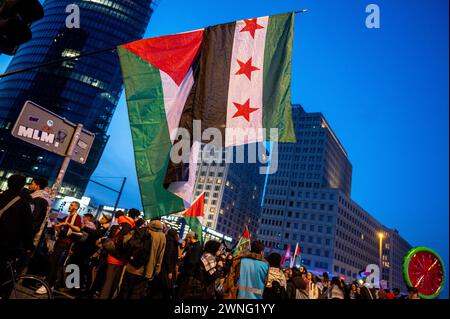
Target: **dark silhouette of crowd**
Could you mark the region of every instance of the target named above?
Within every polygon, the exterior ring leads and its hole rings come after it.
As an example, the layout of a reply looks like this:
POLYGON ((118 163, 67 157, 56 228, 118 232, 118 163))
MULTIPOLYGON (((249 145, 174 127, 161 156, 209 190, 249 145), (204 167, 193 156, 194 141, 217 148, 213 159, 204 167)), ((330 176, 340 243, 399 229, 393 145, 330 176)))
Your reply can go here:
MULTIPOLYGON (((35 178, 28 188, 24 188, 25 177, 13 174, 8 180, 8 189, 0 194, 0 284, 8 279, 7 262, 14 259, 19 270, 27 266, 27 271, 45 278, 52 290, 63 292, 82 299, 383 299, 418 298, 417 290, 410 288, 408 296, 401 296, 399 289, 385 290, 375 289, 356 281, 349 284, 325 272, 321 275, 315 275, 304 267, 283 269, 280 266, 282 258, 278 253, 271 253, 265 256, 263 243, 257 240, 252 242, 250 251, 233 256, 233 250, 224 242, 210 240, 203 243, 196 233, 189 232, 182 241, 177 230, 169 228, 159 219, 144 220, 139 210, 132 208, 127 211, 117 211, 113 214, 102 214, 98 220, 91 214, 79 215, 80 202, 71 202, 68 210, 69 214, 61 220, 49 213, 51 203, 46 179, 35 178), (79 266, 79 287, 65 287, 65 267, 70 264, 79 266)), ((7 298, 11 288, 3 287, 0 297, 7 298)), ((43 286, 36 289, 36 294, 45 294, 48 290, 43 286)))

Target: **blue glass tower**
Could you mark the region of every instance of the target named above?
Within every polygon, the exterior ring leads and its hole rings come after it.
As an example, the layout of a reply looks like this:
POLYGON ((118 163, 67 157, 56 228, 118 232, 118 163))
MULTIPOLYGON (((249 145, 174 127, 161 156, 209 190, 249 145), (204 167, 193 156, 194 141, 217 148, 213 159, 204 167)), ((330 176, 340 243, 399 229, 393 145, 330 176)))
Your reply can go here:
MULTIPOLYGON (((53 180, 56 176, 63 158, 11 137, 11 129, 25 101, 30 100, 67 119, 74 123, 82 123, 86 129, 96 134, 95 142, 88 157, 88 161, 83 165, 72 162, 67 172, 62 193, 69 195, 80 196, 86 187, 90 176, 94 172, 108 140, 107 130, 122 90, 122 78, 117 53, 113 50, 72 60, 3 78, 0 82, 0 187, 10 173, 19 172, 28 176, 42 176, 53 180)), ((142 38, 154 9, 154 1, 150 0, 47 0, 43 3, 46 17, 32 25, 33 39, 21 46, 8 67, 7 72, 24 68, 115 46, 142 38), (80 28, 67 28, 66 19, 71 14, 66 12, 67 5, 76 4, 80 10, 80 28)))

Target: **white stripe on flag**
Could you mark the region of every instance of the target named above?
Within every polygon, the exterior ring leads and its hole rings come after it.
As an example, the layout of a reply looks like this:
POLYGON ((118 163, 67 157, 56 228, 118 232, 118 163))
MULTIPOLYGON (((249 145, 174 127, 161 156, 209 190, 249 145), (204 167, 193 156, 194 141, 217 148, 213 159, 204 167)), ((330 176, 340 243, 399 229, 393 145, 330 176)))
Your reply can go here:
POLYGON ((255 30, 254 39, 249 31, 240 32, 246 25, 244 20, 237 21, 234 36, 231 62, 229 88, 228 94, 226 127, 225 146, 239 145, 263 141, 262 127, 263 105, 263 71, 265 42, 269 17, 265 17, 257 18, 256 23, 264 28, 255 30), (243 116, 233 117, 238 110, 234 103, 245 104, 248 99, 250 103, 250 107, 259 109, 249 114, 249 122, 243 116), (235 74, 241 69, 238 60, 242 63, 247 63, 251 57, 251 65, 260 69, 251 72, 251 80, 244 74, 235 74))
POLYGON ((172 144, 176 136, 179 124, 180 119, 182 114, 185 103, 189 94, 194 83, 194 80, 192 68, 190 68, 186 76, 179 87, 168 74, 161 70, 160 71, 161 80, 163 92, 164 99, 164 103, 166 118, 168 125, 170 137, 172 144))
POLYGON ((175 182, 169 185, 168 190, 184 200, 185 206, 187 208, 191 206, 190 204, 193 200, 193 196, 196 179, 196 175, 198 167, 197 162, 198 164, 198 158, 201 148, 201 143, 198 141, 194 141, 191 149, 189 161, 189 181, 175 182))

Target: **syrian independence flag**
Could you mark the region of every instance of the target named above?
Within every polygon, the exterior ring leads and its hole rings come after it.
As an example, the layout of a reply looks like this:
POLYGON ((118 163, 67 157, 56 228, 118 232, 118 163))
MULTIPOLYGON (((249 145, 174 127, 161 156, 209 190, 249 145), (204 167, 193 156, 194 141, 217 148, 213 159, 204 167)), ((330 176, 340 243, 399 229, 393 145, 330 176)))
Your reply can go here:
POLYGON ((241 237, 234 250, 233 251, 233 256, 235 257, 245 253, 247 253, 251 251, 251 245, 250 234, 247 226, 246 225, 244 232, 241 236, 241 237))
POLYGON ((124 80, 135 155, 136 166, 143 206, 146 217, 162 216, 181 211, 191 203, 196 175, 198 154, 202 140, 194 139, 194 120, 201 120, 200 133, 209 128, 216 128, 222 130, 222 145, 226 147, 270 140, 269 132, 264 136, 262 129, 278 128, 278 142, 295 142, 290 95, 292 48, 294 13, 290 13, 244 20, 223 24, 192 32, 143 40, 124 45, 118 47, 124 80), (183 163, 172 163, 169 154, 181 140, 177 127, 188 131, 193 140, 189 142, 189 153, 183 163))
POLYGON ((192 204, 190 208, 185 211, 183 215, 187 225, 189 225, 191 231, 197 234, 199 242, 203 242, 202 230, 203 226, 204 206, 204 193, 202 193, 192 204))

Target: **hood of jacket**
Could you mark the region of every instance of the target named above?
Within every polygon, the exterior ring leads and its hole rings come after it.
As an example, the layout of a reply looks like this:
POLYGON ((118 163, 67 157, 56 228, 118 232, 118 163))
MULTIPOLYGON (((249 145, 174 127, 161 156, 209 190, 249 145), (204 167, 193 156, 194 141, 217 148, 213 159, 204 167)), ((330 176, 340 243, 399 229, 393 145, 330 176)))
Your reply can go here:
POLYGON ((135 225, 135 224, 132 218, 131 218, 127 216, 123 215, 119 217, 117 221, 119 225, 123 223, 127 223, 128 224, 132 227, 136 226, 135 225))
POLYGON ((246 253, 237 257, 236 259, 240 259, 247 258, 259 260, 264 262, 268 264, 267 260, 260 254, 253 253, 249 252, 251 253, 246 253))
POLYGON ((150 231, 157 232, 163 232, 164 227, 163 226, 162 222, 159 220, 154 220, 149 223, 148 228, 150 231))
POLYGON ((284 274, 282 270, 278 268, 274 267, 269 267, 268 276, 268 287, 271 287, 271 285, 273 281, 277 281, 281 286, 285 286, 286 284, 286 279, 284 274))

